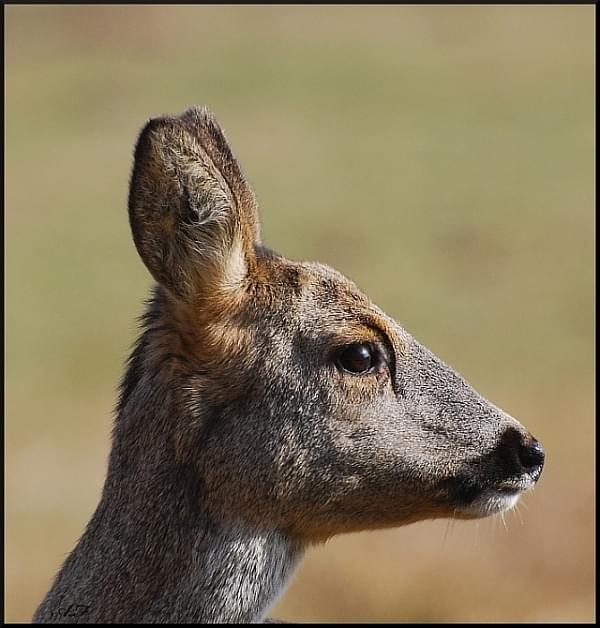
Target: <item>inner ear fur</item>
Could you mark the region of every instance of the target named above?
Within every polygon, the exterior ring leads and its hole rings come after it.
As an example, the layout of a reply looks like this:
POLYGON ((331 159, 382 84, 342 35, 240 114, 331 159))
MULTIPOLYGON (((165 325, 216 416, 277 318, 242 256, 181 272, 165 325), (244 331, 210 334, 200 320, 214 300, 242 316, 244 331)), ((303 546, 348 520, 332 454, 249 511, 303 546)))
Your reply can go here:
POLYGON ((134 242, 142 259, 155 280, 179 297, 188 299, 197 295, 206 295, 214 290, 235 289, 252 270, 255 258, 255 245, 260 243, 258 215, 254 194, 246 181, 221 128, 211 112, 205 108, 193 107, 177 117, 164 116, 151 119, 142 130, 136 145, 129 197, 129 216, 134 242))

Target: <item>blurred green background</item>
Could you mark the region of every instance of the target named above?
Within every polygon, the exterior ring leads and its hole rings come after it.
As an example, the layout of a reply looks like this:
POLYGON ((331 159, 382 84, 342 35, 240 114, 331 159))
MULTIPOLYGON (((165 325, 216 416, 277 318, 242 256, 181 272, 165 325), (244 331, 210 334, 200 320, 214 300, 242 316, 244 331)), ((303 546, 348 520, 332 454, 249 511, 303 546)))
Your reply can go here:
POLYGON ((94 510, 103 484, 116 388, 151 281, 131 242, 125 202, 134 140, 149 115, 180 112, 192 104, 208 104, 221 121, 261 204, 264 241, 292 259, 318 259, 343 271, 413 335, 459 371, 484 395, 523 422, 547 447, 547 466, 536 490, 505 518, 466 523, 426 522, 394 530, 341 536, 311 551, 272 614, 292 621, 594 621, 594 404, 594 6, 337 6, 222 7, 10 6, 5 9, 6 58, 6 357, 6 620, 28 621, 94 510))

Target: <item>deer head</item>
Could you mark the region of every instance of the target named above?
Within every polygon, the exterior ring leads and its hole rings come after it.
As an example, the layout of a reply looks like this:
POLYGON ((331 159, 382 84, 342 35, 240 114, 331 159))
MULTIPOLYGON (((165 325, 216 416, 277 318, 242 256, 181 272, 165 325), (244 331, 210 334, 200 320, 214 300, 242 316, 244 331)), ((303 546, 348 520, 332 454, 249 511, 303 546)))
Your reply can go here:
MULTIPOLYGON (((146 347, 153 366, 170 385, 170 393, 178 408, 177 419, 162 428, 173 442, 175 459, 194 468, 205 491, 207 507, 219 517, 234 518, 285 531, 296 538, 313 542, 341 532, 401 525, 423 519, 444 517, 477 518, 511 509, 523 492, 533 487, 540 475, 544 457, 542 446, 517 421, 478 394, 464 379, 425 348, 340 273, 322 264, 290 261, 261 245, 256 201, 215 118, 206 109, 192 108, 179 117, 153 118, 142 131, 137 145, 129 199, 129 216, 137 251, 159 285, 153 304, 152 326, 157 330, 146 347)), ((140 401, 126 386, 121 406, 140 401)))

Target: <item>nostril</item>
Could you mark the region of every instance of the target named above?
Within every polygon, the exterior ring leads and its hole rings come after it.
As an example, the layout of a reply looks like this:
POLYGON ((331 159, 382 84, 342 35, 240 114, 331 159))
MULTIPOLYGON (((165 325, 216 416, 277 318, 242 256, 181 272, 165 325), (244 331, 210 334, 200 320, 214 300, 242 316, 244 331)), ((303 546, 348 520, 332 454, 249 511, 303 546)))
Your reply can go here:
POLYGON ((519 450, 519 459, 524 469, 537 479, 541 473, 544 462, 545 454, 544 449, 540 442, 534 439, 526 444, 522 444, 519 450))

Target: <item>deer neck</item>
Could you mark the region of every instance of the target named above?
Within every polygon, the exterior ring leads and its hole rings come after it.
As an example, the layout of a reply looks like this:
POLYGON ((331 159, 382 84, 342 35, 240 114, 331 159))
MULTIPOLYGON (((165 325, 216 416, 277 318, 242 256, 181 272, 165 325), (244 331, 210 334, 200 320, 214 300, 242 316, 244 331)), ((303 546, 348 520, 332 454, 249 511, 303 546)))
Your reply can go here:
POLYGON ((79 543, 65 562, 52 588, 34 617, 35 622, 62 622, 77 619, 81 622, 156 623, 261 623, 282 592, 303 553, 303 546, 277 529, 262 529, 241 521, 228 521, 211 516, 186 468, 172 476, 164 469, 158 486, 155 478, 137 474, 119 481, 109 472, 102 500, 79 543))
MULTIPOLYGON (((303 552, 302 546, 280 530, 259 527, 241 520, 230 520, 211 514, 210 508, 203 500, 201 490, 189 490, 192 480, 181 478, 190 470, 184 468, 174 480, 169 491, 172 499, 157 512, 148 512, 146 522, 152 521, 153 530, 147 530, 146 549, 142 554, 134 552, 140 563, 140 573, 145 573, 153 584, 144 609, 145 620, 150 620, 154 617, 166 618, 171 623, 229 623, 233 622, 252 623, 262 621, 283 591, 303 552)), ((154 510, 158 505, 152 502, 149 507, 154 510)))
POLYGON ((156 623, 260 622, 282 592, 304 550, 304 545, 278 529, 232 517, 215 505, 195 460, 182 462, 172 426, 182 422, 178 415, 181 405, 173 396, 174 385, 164 385, 171 380, 164 375, 159 364, 147 362, 161 353, 148 349, 153 337, 147 332, 139 342, 130 360, 130 365, 122 384, 122 392, 113 434, 113 443, 102 498, 80 541, 66 560, 53 585, 34 617, 35 622, 59 622, 156 623))
POLYGON ((279 531, 260 531, 242 523, 222 525, 210 531, 206 537, 197 539, 195 558, 191 566, 191 597, 197 600, 202 598, 202 621, 254 623, 262 621, 282 593, 302 553, 301 547, 279 531), (204 591, 199 593, 200 586, 204 591), (210 585, 218 582, 217 586, 210 585))

